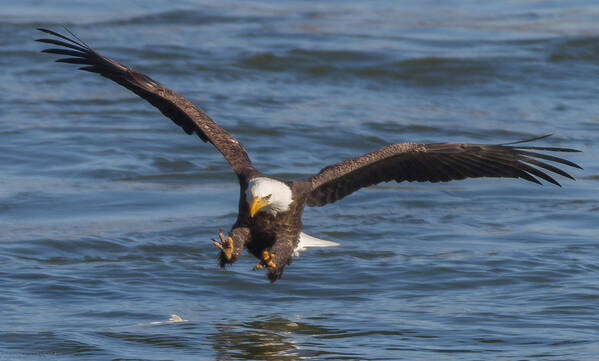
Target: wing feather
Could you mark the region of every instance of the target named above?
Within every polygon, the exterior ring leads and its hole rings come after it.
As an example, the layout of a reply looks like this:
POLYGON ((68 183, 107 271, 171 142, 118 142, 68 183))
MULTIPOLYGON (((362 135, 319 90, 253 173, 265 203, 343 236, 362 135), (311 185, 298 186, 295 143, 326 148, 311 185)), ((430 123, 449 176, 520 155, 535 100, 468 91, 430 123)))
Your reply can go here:
POLYGON ((76 40, 50 30, 39 28, 38 30, 63 40, 50 38, 38 39, 37 41, 48 44, 57 45, 64 48, 51 48, 43 50, 42 52, 69 56, 56 60, 58 62, 83 65, 80 70, 97 73, 127 88, 157 108, 166 116, 179 126, 188 134, 196 133, 203 141, 212 143, 220 153, 222 153, 238 176, 257 171, 253 166, 243 146, 216 123, 198 107, 182 96, 167 88, 145 75, 101 55, 77 38, 76 40))
POLYGON ((576 163, 551 155, 539 153, 539 151, 562 152, 578 152, 578 150, 566 148, 522 146, 522 143, 549 137, 544 136, 512 143, 492 145, 447 143, 402 143, 390 145, 373 152, 328 166, 309 179, 311 190, 306 203, 310 206, 320 206, 337 201, 361 188, 383 182, 394 181, 443 182, 468 178, 487 177, 498 177, 521 178, 528 181, 540 184, 539 178, 556 185, 561 186, 548 172, 574 179, 570 174, 555 166, 539 159, 582 169, 576 163))

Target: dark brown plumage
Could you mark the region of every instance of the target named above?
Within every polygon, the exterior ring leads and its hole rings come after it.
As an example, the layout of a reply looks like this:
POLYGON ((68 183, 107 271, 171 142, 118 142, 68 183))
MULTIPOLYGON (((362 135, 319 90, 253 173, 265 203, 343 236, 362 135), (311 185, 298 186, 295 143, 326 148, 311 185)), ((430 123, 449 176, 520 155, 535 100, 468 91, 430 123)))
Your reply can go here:
MULTIPOLYGON (((558 182, 549 175, 534 166, 539 167, 574 180, 572 176, 558 168, 534 158, 543 159, 579 168, 576 164, 564 159, 532 151, 576 152, 576 150, 564 148, 519 146, 506 144, 497 145, 443 143, 401 143, 387 146, 377 151, 331 165, 323 169, 311 179, 313 189, 306 203, 310 206, 320 206, 337 201, 359 189, 382 182, 395 181, 441 182, 480 177, 499 177, 522 178, 529 181, 541 184, 537 177, 559 186, 558 182)), ((510 144, 516 144, 538 140, 550 136, 547 135, 510 144)))
POLYGON ((219 261, 221 268, 236 261, 245 247, 260 260, 256 268, 267 268, 269 280, 274 281, 281 277, 284 267, 291 262, 292 255, 299 242, 302 225, 301 218, 305 206, 322 206, 339 200, 361 188, 382 182, 395 181, 441 182, 478 177, 500 177, 519 178, 541 184, 538 178, 560 186, 549 171, 574 180, 570 174, 545 161, 580 168, 576 163, 538 151, 563 152, 576 152, 577 150, 566 148, 522 146, 521 143, 538 140, 548 136, 539 137, 514 143, 495 145, 445 143, 403 143, 390 145, 373 152, 328 166, 312 177, 290 182, 281 181, 266 177, 254 167, 242 145, 219 126, 199 108, 183 97, 146 76, 101 55, 73 35, 73 39, 47 29, 38 29, 57 38, 38 39, 37 41, 59 46, 42 51, 67 56, 56 61, 82 65, 81 70, 97 73, 125 87, 149 102, 189 134, 196 133, 203 141, 212 143, 224 156, 238 176, 240 187, 240 196, 238 217, 227 237, 221 234, 221 242, 214 241, 221 250, 219 261))
POLYGON ((41 31, 53 35, 66 41, 54 39, 40 39, 36 41, 60 46, 63 48, 52 48, 43 50, 42 52, 69 56, 55 61, 59 62, 84 65, 78 69, 99 74, 127 88, 147 101, 157 108, 166 116, 182 128, 188 134, 196 133, 203 141, 212 143, 225 157, 235 172, 239 175, 253 171, 253 166, 243 146, 216 123, 198 107, 186 99, 143 74, 137 72, 99 54, 81 41, 69 38, 50 30, 38 28, 41 31))

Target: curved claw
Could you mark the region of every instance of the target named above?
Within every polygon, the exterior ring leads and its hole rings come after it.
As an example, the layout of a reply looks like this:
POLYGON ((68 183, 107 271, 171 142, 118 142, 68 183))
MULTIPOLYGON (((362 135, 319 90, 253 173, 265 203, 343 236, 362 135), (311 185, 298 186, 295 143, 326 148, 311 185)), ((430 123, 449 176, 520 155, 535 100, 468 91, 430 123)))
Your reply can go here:
POLYGON ((265 249, 262 253, 262 257, 261 261, 257 263, 254 267, 254 270, 258 270, 261 269, 265 267, 270 268, 276 268, 276 263, 274 262, 275 254, 271 253, 266 250, 265 249))
POLYGON ((232 259, 234 250, 233 241, 233 240, 229 235, 226 239, 221 230, 219 233, 220 242, 214 239, 212 239, 214 245, 219 248, 225 257, 228 262, 232 259))

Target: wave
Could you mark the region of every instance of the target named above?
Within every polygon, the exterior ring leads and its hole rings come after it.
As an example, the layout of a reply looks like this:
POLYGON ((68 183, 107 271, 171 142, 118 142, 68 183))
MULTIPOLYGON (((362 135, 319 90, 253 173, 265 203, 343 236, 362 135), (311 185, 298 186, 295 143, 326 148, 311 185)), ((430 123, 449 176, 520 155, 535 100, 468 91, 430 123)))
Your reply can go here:
POLYGON ((425 57, 400 60, 394 60, 385 54, 353 52, 349 51, 329 51, 294 49, 282 54, 277 54, 270 52, 265 52, 242 57, 239 62, 239 66, 262 71, 293 71, 313 77, 331 77, 340 79, 348 76, 361 78, 386 79, 398 79, 423 85, 441 85, 447 83, 457 83, 467 84, 490 81, 498 77, 501 70, 501 64, 511 63, 515 59, 500 57, 464 58, 448 57, 425 57))
POLYGON ((552 49, 548 58, 549 61, 558 63, 567 62, 586 62, 597 65, 599 57, 599 37, 592 36, 594 37, 588 37, 565 39, 560 39, 553 42, 552 49))
POLYGON ((243 16, 223 15, 224 13, 211 12, 204 9, 178 9, 141 15, 131 17, 122 19, 113 20, 102 22, 99 24, 114 25, 171 25, 176 24, 177 26, 184 25, 203 25, 221 23, 248 22, 255 22, 260 20, 261 18, 254 16, 243 16))

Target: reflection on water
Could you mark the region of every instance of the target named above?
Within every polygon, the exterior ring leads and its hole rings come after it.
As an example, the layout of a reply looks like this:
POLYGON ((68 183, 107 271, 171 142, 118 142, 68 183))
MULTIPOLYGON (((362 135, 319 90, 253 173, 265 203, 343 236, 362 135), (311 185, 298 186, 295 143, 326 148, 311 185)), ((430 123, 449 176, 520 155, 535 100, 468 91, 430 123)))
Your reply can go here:
POLYGON ((277 316, 267 317, 259 314, 255 320, 237 324, 230 324, 222 323, 215 325, 216 335, 211 337, 213 342, 213 347, 219 360, 239 359, 284 360, 298 360, 303 357, 300 348, 296 345, 295 338, 297 333, 311 326, 296 322, 277 316))
MULTIPOLYGON (((313 319, 311 324, 298 319, 293 320, 276 315, 257 315, 254 320, 240 323, 215 323, 215 335, 209 337, 213 342, 213 347, 219 360, 238 359, 265 360, 296 360, 308 358, 332 356, 336 358, 347 356, 359 356, 350 352, 344 353, 339 351, 330 353, 326 346, 326 338, 335 337, 345 334, 346 332, 313 324, 318 321, 313 319)), ((351 337, 355 335, 347 335, 351 337)))

